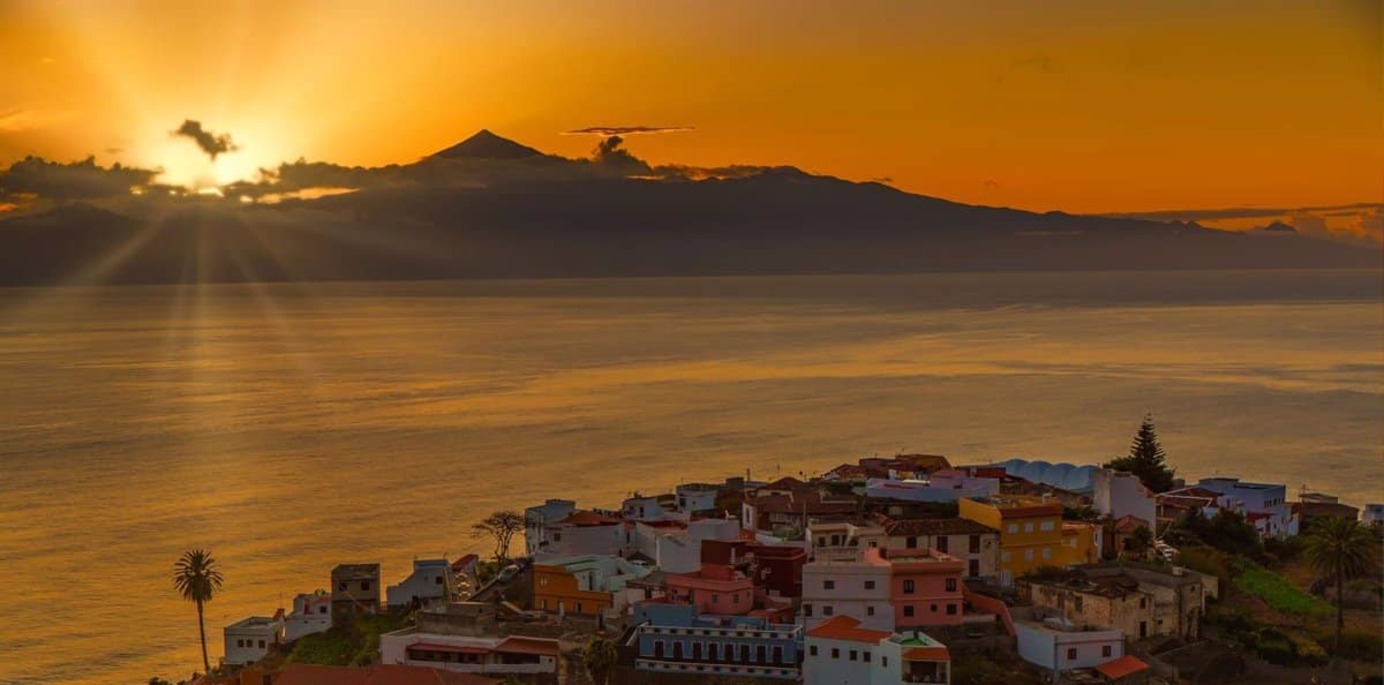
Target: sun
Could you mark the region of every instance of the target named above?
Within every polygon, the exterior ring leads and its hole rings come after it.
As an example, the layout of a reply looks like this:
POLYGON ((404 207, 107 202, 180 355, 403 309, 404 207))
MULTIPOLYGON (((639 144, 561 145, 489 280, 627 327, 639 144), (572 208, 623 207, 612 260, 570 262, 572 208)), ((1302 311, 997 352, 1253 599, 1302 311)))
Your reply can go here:
POLYGON ((238 181, 255 181, 260 179, 260 169, 276 169, 286 158, 273 135, 257 128, 243 127, 244 133, 231 128, 235 149, 219 154, 213 159, 187 138, 171 136, 166 127, 146 135, 138 157, 138 164, 162 170, 154 182, 185 188, 194 192, 211 188, 220 188, 238 181))

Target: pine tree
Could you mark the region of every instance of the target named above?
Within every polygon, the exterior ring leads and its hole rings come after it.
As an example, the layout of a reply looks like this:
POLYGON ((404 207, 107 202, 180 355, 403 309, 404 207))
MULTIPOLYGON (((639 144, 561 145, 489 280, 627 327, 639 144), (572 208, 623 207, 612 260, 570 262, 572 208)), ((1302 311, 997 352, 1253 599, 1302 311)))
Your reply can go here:
POLYGON ((1144 486, 1155 493, 1166 492, 1174 487, 1174 470, 1166 465, 1166 454, 1158 441, 1156 430, 1151 415, 1145 415, 1140 427, 1132 442, 1129 455, 1115 459, 1107 463, 1105 467, 1132 473, 1139 477, 1144 486))

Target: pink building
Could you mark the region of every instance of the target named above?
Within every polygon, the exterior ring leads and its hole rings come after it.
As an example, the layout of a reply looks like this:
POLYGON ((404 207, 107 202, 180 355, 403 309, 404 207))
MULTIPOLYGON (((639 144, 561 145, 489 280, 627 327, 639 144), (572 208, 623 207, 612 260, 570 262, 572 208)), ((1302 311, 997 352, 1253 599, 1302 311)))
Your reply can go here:
POLYGON ((674 603, 694 604, 699 614, 746 615, 754 609, 755 588, 752 580, 730 566, 717 564, 704 564, 699 571, 680 574, 668 574, 665 578, 668 600, 674 603))
POLYGON ((924 626, 959 625, 963 620, 963 590, 962 579, 965 573, 965 561, 933 549, 873 549, 866 550, 866 560, 887 563, 890 568, 890 603, 894 606, 895 626, 900 629, 924 626))

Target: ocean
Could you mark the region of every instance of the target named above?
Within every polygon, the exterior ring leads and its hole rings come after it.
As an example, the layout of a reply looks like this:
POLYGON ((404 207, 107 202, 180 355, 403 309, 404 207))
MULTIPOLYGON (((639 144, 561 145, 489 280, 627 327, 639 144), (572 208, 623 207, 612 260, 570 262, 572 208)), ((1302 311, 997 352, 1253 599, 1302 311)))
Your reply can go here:
POLYGON ((172 563, 188 547, 209 547, 221 564, 227 584, 207 609, 209 650, 219 657, 223 625, 290 604, 293 594, 327 586, 329 569, 341 562, 381 562, 386 583, 406 577, 412 558, 485 550, 469 526, 491 511, 567 496, 589 506, 614 506, 629 493, 666 491, 680 481, 809 474, 866 456, 902 450, 946 454, 957 464, 1016 457, 1091 464, 1124 453, 1144 413, 1152 413, 1171 464, 1186 478, 1231 474, 1332 493, 1353 504, 1380 500, 1384 471, 1384 300, 1377 271, 984 274, 94 287, 0 289, 0 585, 12 594, 0 607, 0 683, 145 683, 153 675, 176 680, 201 669, 195 612, 171 587, 172 563))

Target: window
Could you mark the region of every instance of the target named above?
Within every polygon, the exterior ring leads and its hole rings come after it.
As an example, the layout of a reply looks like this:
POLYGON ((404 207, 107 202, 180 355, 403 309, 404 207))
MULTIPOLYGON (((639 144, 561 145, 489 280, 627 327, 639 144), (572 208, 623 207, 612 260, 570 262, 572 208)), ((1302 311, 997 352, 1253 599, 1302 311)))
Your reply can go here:
POLYGON ((320 606, 319 609, 319 614, 326 614, 327 612, 327 607, 325 606, 320 606))
POLYGON ((930 612, 932 613, 936 613, 938 609, 938 605, 934 603, 930 605, 930 612))
POLYGON ((443 580, 442 576, 438 576, 436 577, 435 578, 435 584, 439 585, 443 584, 443 580))
POLYGON ((258 647, 263 650, 266 646, 266 641, 264 640, 259 640, 258 643, 258 647))
POLYGON ((740 596, 738 593, 732 595, 733 604, 738 604, 739 602, 740 596))
POLYGON ((941 535, 943 536, 937 536, 936 541, 936 549, 941 552, 949 552, 949 536, 941 535))
POLYGON ((369 581, 362 581, 360 584, 360 589, 363 591, 368 591, 371 589, 371 585, 369 581))
POLYGON ((712 597, 712 603, 714 604, 718 604, 720 595, 718 594, 713 594, 712 597))
POLYGON ((906 538, 905 544, 906 548, 912 549, 917 547, 918 540, 916 536, 910 536, 906 538))
POLYGON ((1032 561, 1034 558, 1034 552, 1031 548, 1024 551, 1024 557, 1026 561, 1032 561))
POLYGON ((1055 525, 1053 521, 1048 520, 1042 522, 1040 527, 1042 531, 1050 531, 1054 530, 1055 525))
POLYGON ((1067 657, 1068 661, 1077 659, 1077 648, 1067 648, 1067 657))
POLYGON ((1018 532, 1018 527, 1016 523, 1010 523, 1007 528, 1007 532, 1012 534, 1018 532))
POLYGON ((1024 527, 1024 532, 1029 533, 1033 532, 1033 522, 1025 522, 1024 527))
POLYGON ((831 659, 839 659, 840 655, 840 651, 839 648, 832 648, 831 653, 831 659))
POLYGON ((750 663, 750 647, 747 645, 741 645, 740 652, 740 660, 745 663, 750 663))
POLYGON ((969 535, 969 552, 973 554, 980 552, 981 543, 979 535, 969 535))
POLYGON ((913 617, 915 612, 915 607, 912 605, 904 605, 903 612, 905 617, 913 617))
POLYGON ((881 663, 883 667, 887 668, 888 666, 888 657, 886 656, 882 656, 881 663))
POLYGON ((907 579, 903 581, 903 594, 913 594, 915 591, 915 581, 911 579, 907 579))
POLYGON ((980 565, 978 559, 970 559, 968 562, 968 577, 980 577, 980 565))
POLYGON ((872 580, 865 580, 864 583, 864 589, 868 590, 872 590, 876 588, 876 581, 872 580))
POLYGON ((553 533, 552 538, 554 542, 560 542, 561 540, 561 533, 555 533, 557 532, 553 533))
POLYGON ((578 602, 577 604, 576 602, 575 613, 581 614, 583 611, 582 603, 578 602))
POLYGON ((664 641, 660 640, 654 641, 654 654, 655 658, 662 658, 664 655, 664 641))
POLYGON ((835 589, 835 584, 834 580, 828 580, 823 580, 823 589, 830 590, 835 589))
POLYGON ((702 643, 698 642, 694 642, 692 645, 692 659, 695 661, 700 661, 702 656, 702 643))
POLYGON ((809 656, 814 656, 814 657, 818 655, 818 646, 812 644, 809 648, 809 656))
POLYGON ((244 647, 244 642, 242 638, 241 640, 237 640, 237 647, 244 647))
POLYGON ((871 605, 866 607, 866 615, 871 617, 875 615, 875 607, 871 605))
POLYGON ((1139 603, 1140 610, 1146 608, 1146 598, 1141 597, 1139 603))
POLYGON ((1079 612, 1083 611, 1084 599, 1082 595, 1076 595, 1074 599, 1074 603, 1075 611, 1079 612))
POLYGON ((954 604, 948 604, 946 607, 946 615, 957 615, 957 606, 954 604))
POLYGON ((719 660, 719 653, 718 644, 714 643, 711 643, 708 648, 708 656, 709 660, 714 662, 719 660))
POLYGON ((862 660, 866 663, 870 663, 872 660, 872 652, 868 651, 864 651, 862 655, 862 660))
POLYGON ((858 661, 858 651, 853 649, 854 650, 849 650, 848 657, 850 661, 858 661))
POLYGON ((945 581, 945 591, 949 592, 953 592, 957 590, 957 580, 954 578, 947 578, 945 581))
POLYGON ((778 664, 784 663, 783 656, 783 646, 774 646, 772 650, 772 659, 773 663, 778 664))
POLYGON ((1042 554, 1041 555, 1044 560, 1049 560, 1052 556, 1052 549, 1045 547, 1041 550, 1042 554))
POLYGON ((822 612, 823 616, 832 616, 834 613, 834 608, 832 604, 827 604, 822 607, 822 612))
POLYGON ((1112 647, 1109 645, 1103 645, 1102 648, 1102 657, 1112 657, 1112 647))
POLYGON ((812 617, 813 605, 806 603, 802 605, 803 616, 808 618, 812 617))

